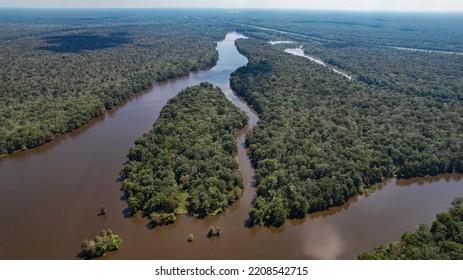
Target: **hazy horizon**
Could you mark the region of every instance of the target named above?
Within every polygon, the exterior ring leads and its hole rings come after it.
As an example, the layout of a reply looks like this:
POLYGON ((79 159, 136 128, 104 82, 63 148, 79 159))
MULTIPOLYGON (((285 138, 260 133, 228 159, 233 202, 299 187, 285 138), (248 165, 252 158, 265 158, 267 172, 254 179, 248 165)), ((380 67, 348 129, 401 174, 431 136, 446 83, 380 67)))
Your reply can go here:
POLYGON ((371 0, 367 1, 361 0, 327 0, 322 2, 310 0, 306 1, 300 0, 279 1, 273 0, 265 0, 261 1, 253 0, 218 1, 210 0, 197 1, 185 0, 160 0, 156 1, 140 0, 134 0, 130 1, 122 0, 71 0, 67 1, 57 0, 46 0, 42 1, 26 0, 0 0, 0 8, 78 8, 82 9, 105 8, 199 8, 226 9, 274 9, 297 10, 315 10, 338 11, 407 12, 463 12, 463 1, 453 0, 408 0, 403 1, 397 0, 371 0))

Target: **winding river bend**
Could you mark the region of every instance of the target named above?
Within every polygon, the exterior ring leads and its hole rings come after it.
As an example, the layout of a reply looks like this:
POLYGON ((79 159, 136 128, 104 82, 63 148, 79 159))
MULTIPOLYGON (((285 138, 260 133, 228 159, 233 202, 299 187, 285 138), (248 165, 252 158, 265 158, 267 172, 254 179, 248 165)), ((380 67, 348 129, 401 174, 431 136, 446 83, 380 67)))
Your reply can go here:
POLYGON ((246 105, 236 98, 230 89, 228 80, 231 72, 248 62, 236 49, 233 41, 244 36, 233 32, 227 35, 224 41, 218 43, 219 62, 214 68, 163 82, 128 100, 113 110, 78 130, 60 137, 54 141, 38 148, 17 153, 0 159, 0 259, 74 259, 79 250, 82 240, 94 237, 101 229, 110 228, 125 240, 119 250, 108 255, 107 259, 268 259, 355 258, 361 252, 400 236, 403 231, 413 230, 418 223, 430 223, 437 213, 448 209, 453 197, 463 195, 462 176, 452 174, 408 180, 390 180, 384 183, 381 190, 369 195, 354 198, 343 206, 311 215, 303 220, 288 221, 280 228, 245 228, 244 223, 255 192, 252 186, 254 173, 243 145, 245 136, 250 128, 257 122, 257 117, 246 105), (244 196, 222 214, 200 220, 181 214, 174 224, 149 230, 146 225, 149 221, 139 216, 124 218, 125 202, 121 200, 121 183, 116 181, 126 159, 126 154, 136 138, 149 130, 166 102, 185 87, 198 84, 203 81, 208 81, 221 87, 232 102, 247 112, 251 117, 249 126, 241 131, 238 140, 238 154, 245 185, 244 196), (219 225, 223 230, 218 238, 205 238, 210 225, 219 225), (107 205, 108 215, 101 217, 96 216, 101 204, 107 205), (196 235, 193 243, 186 242, 189 233, 196 235))

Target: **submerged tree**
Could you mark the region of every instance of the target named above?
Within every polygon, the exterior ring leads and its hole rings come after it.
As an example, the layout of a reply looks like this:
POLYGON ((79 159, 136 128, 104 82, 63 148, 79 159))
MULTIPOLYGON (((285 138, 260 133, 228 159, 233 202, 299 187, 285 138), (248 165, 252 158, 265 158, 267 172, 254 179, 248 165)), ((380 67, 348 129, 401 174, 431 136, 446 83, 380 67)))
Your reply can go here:
POLYGON ((104 256, 109 252, 117 250, 122 243, 122 238, 117 235, 112 233, 113 232, 109 229, 101 231, 100 235, 97 235, 94 239, 90 240, 85 239, 81 245, 81 251, 78 256, 79 258, 88 259, 98 258, 104 256))
POLYGON ((98 215, 98 216, 102 216, 107 214, 107 207, 105 205, 101 205, 98 215))

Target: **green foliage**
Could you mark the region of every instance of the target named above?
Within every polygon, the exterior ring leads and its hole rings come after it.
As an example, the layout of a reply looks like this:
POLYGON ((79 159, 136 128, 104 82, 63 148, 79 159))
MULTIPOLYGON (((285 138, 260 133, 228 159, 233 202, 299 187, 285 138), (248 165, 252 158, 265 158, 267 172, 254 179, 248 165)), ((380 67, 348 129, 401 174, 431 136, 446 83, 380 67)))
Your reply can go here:
MULTIPOLYGON (((173 213, 156 212, 152 212, 149 216, 149 217, 152 222, 152 223, 154 226, 165 225, 173 223, 176 221, 176 215, 173 213)), ((159 210, 157 211, 163 211, 161 210, 163 209, 159 210)))
POLYGON ((353 74, 358 80, 377 87, 396 91, 415 96, 429 96, 441 102, 463 101, 463 55, 453 55, 438 53, 399 50, 391 48, 367 46, 346 46, 342 47, 336 46, 315 44, 307 42, 304 46, 304 51, 317 56, 329 63, 337 66, 353 74))
POLYGON ((83 125, 124 100, 156 82, 184 75, 191 71, 207 68, 215 64, 218 58, 214 43, 223 38, 229 28, 225 25, 217 23, 212 30, 209 26, 213 21, 187 20, 180 20, 178 12, 151 11, 146 13, 136 14, 120 11, 91 11, 93 19, 88 21, 79 20, 86 12, 78 12, 70 11, 65 15, 48 11, 19 11, 0 11, 0 39, 0 55, 1 59, 0 76, 0 156, 12 152, 37 146, 52 140, 55 136, 72 130, 83 125), (9 13, 13 13, 13 17, 8 17, 9 13))
POLYGON ((279 226, 283 224, 288 214, 286 209, 288 208, 285 204, 285 199, 280 197, 277 198, 273 197, 270 201, 266 201, 263 196, 257 197, 249 214, 249 218, 252 224, 258 224, 270 226, 270 225, 279 226))
POLYGON ((429 96, 422 96, 382 89, 359 82, 350 82, 326 68, 303 58, 284 53, 281 48, 259 40, 250 39, 237 41, 238 49, 249 58, 249 64, 232 73, 231 84, 236 93, 242 97, 258 112, 260 119, 257 125, 248 136, 247 140, 256 170, 258 196, 250 213, 250 224, 280 225, 285 218, 301 218, 308 212, 318 211, 342 204, 354 195, 359 194, 386 178, 395 176, 404 178, 463 171, 463 114, 461 110, 461 102, 455 99, 442 100, 429 96))
POLYGON ((366 252, 361 254, 358 258, 363 260, 380 259, 444 259, 459 260, 463 259, 463 198, 459 197, 452 202, 452 206, 448 212, 438 214, 431 227, 422 223, 415 233, 408 232, 404 233, 400 241, 393 241, 385 246, 381 245, 372 252, 366 252))
MULTIPOLYGON (((411 95, 432 97, 439 101, 446 101, 450 99, 463 100, 463 68, 462 29, 455 27, 463 23, 461 18, 450 16, 444 19, 430 14, 413 17, 408 16, 398 17, 376 16, 372 15, 363 17, 358 15, 322 13, 314 13, 309 20, 302 15, 287 16, 277 19, 269 18, 264 14, 256 16, 261 19, 258 27, 249 20, 249 25, 241 26, 241 31, 251 36, 265 40, 290 40, 298 42, 297 46, 303 45, 304 51, 344 70, 358 80, 377 87, 405 93, 411 95), (275 29, 271 30, 256 29, 260 27, 275 29), (290 31, 290 33, 281 33, 281 31, 290 31)), ((286 48, 289 44, 283 44, 280 48, 286 48)))
POLYGON ((189 214, 202 217, 220 212, 237 199, 243 186, 237 158, 237 150, 235 136, 239 129, 247 125, 248 117, 228 100, 220 89, 207 83, 202 83, 198 86, 187 88, 171 99, 161 112, 151 131, 135 141, 135 147, 131 148, 128 157, 130 161, 121 172, 126 178, 123 183, 123 190, 128 199, 128 206, 134 211, 140 211, 151 219, 154 225, 160 225, 175 222, 175 214, 180 213, 186 210, 189 214))
POLYGON ((106 230, 102 230, 100 234, 96 236, 93 240, 83 240, 81 247, 81 251, 79 255, 80 258, 89 259, 98 258, 104 256, 109 252, 117 250, 122 243, 122 238, 117 235, 112 233, 110 229, 106 230))

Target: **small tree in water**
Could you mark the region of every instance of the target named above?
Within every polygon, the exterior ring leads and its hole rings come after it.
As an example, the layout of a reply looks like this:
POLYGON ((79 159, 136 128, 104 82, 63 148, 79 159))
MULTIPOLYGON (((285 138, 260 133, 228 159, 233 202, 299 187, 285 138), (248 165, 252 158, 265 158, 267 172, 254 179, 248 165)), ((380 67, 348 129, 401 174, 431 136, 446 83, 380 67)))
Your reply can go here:
POLYGON ((215 230, 214 226, 211 226, 207 234, 208 239, 209 238, 213 236, 214 236, 215 232, 215 230))
POLYGON ((208 239, 209 238, 215 236, 219 236, 220 233, 222 229, 218 226, 214 227, 215 226, 211 226, 207 234, 208 239))
POLYGON ((117 235, 112 233, 112 231, 108 229, 109 230, 102 230, 101 233, 91 240, 84 240, 81 245, 81 251, 78 256, 84 259, 89 259, 98 258, 103 256, 107 254, 108 252, 113 251, 118 249, 122 242, 122 238, 117 235))
POLYGON ((102 216, 107 214, 107 209, 105 205, 101 205, 100 208, 98 215, 98 216, 102 216))

